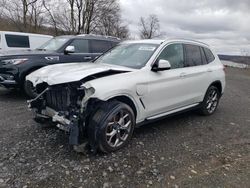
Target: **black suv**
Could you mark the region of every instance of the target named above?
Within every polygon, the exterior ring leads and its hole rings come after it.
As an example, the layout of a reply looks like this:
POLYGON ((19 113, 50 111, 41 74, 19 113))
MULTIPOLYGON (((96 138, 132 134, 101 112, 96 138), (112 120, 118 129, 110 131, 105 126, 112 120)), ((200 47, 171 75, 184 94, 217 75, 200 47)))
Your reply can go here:
POLYGON ((9 89, 13 88, 24 89, 25 93, 30 96, 34 97, 32 90, 32 87, 29 83, 25 82, 25 77, 32 72, 42 67, 49 65, 61 63, 82 62, 87 62, 92 60, 106 51, 110 49, 119 43, 120 39, 114 37, 94 35, 80 35, 76 36, 62 36, 56 37, 52 39, 37 49, 32 51, 11 51, 0 54, 0 86, 2 86, 9 89))

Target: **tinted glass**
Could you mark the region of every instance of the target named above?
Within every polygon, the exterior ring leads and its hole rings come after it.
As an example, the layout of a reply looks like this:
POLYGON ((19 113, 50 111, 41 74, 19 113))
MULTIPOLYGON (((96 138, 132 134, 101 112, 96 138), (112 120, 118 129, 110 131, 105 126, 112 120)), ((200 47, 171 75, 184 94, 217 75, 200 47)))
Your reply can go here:
POLYGON ((91 45, 91 49, 92 53, 103 53, 107 51, 111 48, 111 42, 99 40, 92 40, 90 41, 91 45))
POLYGON ((42 47, 37 48, 38 50, 42 50, 55 51, 61 48, 62 47, 64 47, 62 46, 70 40, 67 38, 59 37, 55 37, 57 38, 54 38, 50 40, 41 46, 42 47))
POLYGON ((75 53, 89 53, 89 42, 88 40, 80 39, 76 39, 72 41, 70 45, 70 46, 74 46, 75 48, 75 53))
POLYGON ((12 35, 6 34, 5 36, 8 48, 9 47, 13 47, 26 48, 30 48, 29 37, 27 36, 16 35, 12 35))
POLYGON ((184 67, 184 60, 183 45, 181 44, 172 44, 168 46, 163 50, 158 59, 160 60, 161 59, 168 60, 171 65, 171 69, 181 68, 184 67))
POLYGON ((185 48, 186 56, 185 65, 186 67, 195 66, 202 65, 202 60, 201 56, 200 47, 195 45, 193 45, 185 44, 185 48))
POLYGON ((207 64, 207 61, 204 50, 201 46, 200 49, 202 60, 202 62, 204 65, 207 64))
POLYGON ((98 58, 95 62, 98 63, 110 64, 128 67, 132 68, 139 69, 145 66, 148 61, 158 47, 158 45, 157 44, 131 43, 125 43, 117 46, 98 58))
POLYGON ((208 63, 210 63, 215 60, 215 58, 212 52, 210 52, 212 51, 207 48, 204 48, 204 50, 208 63))

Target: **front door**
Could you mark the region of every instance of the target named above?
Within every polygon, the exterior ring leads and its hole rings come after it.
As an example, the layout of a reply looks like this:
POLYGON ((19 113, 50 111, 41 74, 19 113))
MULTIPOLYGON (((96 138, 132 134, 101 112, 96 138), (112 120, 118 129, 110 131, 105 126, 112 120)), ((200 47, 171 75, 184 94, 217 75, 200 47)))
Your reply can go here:
POLYGON ((67 62, 87 62, 92 60, 96 58, 94 57, 101 55, 99 54, 93 53, 90 51, 90 47, 89 40, 83 39, 74 39, 69 45, 69 46, 73 46, 75 47, 75 51, 74 53, 70 53, 68 54, 63 57, 66 63, 67 62))
POLYGON ((171 44, 166 47, 159 55, 158 60, 162 59, 170 61, 171 66, 170 70, 156 72, 150 71, 148 78, 148 91, 146 95, 142 99, 145 104, 146 108, 147 117, 153 116, 183 107, 190 105, 192 100, 193 94, 192 88, 194 87, 192 80, 192 78, 187 76, 187 71, 185 66, 184 48, 182 44, 175 43, 177 44, 171 44))

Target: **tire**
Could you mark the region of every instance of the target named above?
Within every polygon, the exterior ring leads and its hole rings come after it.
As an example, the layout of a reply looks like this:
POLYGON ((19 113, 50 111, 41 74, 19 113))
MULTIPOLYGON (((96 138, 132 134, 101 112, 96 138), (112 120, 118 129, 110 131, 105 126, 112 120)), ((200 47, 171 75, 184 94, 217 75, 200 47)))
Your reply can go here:
POLYGON ((23 85, 23 89, 26 95, 30 98, 34 98, 39 94, 36 92, 36 88, 33 86, 32 82, 28 81, 25 80, 23 85))
POLYGON ((131 139, 134 130, 135 124, 135 116, 133 110, 127 105, 121 102, 115 101, 110 101, 101 105, 91 118, 88 127, 88 133, 89 141, 91 148, 95 147, 94 148, 105 153, 108 153, 116 151, 126 146, 131 139))
POLYGON ((217 87, 213 86, 210 86, 207 91, 205 95, 204 99, 201 105, 201 108, 197 111, 202 115, 208 116, 213 114, 216 110, 218 106, 221 94, 220 93, 217 87))

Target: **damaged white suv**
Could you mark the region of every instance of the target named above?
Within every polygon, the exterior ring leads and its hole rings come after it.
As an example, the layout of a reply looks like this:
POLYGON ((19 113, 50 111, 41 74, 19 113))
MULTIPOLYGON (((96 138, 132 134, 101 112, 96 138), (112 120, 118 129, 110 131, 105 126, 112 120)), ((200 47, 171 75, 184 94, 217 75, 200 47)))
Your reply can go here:
POLYGON ((62 130, 69 132, 69 143, 77 148, 87 142, 92 151, 113 152, 125 146, 131 138, 135 127, 144 123, 164 117, 168 115, 190 109, 197 108, 203 115, 210 115, 214 113, 225 88, 225 77, 224 68, 217 56, 210 49, 207 45, 196 41, 171 39, 172 40, 152 40, 130 41, 122 43, 101 56, 93 62, 84 64, 76 63, 51 65, 34 72, 27 76, 26 80, 32 82, 36 89, 41 94, 36 98, 29 101, 29 105, 36 113, 35 120, 48 120, 53 122, 62 130))

